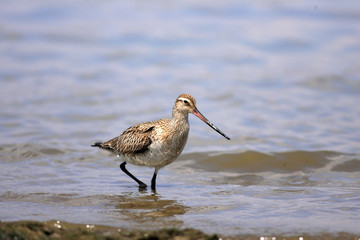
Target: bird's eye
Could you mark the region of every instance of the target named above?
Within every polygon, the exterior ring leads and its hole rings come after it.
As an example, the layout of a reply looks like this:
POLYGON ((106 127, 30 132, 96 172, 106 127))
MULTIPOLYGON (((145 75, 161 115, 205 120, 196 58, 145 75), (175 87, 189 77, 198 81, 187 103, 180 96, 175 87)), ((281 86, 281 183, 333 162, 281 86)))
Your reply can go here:
POLYGON ((187 105, 189 105, 189 102, 186 100, 184 100, 184 103, 187 105))

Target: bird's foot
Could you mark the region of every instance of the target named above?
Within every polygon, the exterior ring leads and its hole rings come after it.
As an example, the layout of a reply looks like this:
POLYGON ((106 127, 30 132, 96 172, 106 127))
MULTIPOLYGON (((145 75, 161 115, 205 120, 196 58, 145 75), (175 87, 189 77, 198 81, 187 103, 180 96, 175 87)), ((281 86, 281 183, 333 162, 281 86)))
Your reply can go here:
POLYGON ((141 182, 140 184, 139 182, 139 189, 146 189, 147 187, 147 185, 146 184, 141 182))

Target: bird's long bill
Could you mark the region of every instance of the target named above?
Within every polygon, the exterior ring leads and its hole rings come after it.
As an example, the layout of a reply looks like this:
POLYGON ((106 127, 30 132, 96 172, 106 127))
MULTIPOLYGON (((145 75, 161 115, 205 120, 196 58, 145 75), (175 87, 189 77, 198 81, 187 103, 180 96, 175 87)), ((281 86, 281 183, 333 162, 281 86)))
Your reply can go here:
POLYGON ((203 121, 204 122, 209 125, 209 126, 220 134, 227 139, 230 140, 230 138, 224 133, 214 125, 205 117, 201 114, 197 108, 196 107, 193 111, 193 114, 203 121))

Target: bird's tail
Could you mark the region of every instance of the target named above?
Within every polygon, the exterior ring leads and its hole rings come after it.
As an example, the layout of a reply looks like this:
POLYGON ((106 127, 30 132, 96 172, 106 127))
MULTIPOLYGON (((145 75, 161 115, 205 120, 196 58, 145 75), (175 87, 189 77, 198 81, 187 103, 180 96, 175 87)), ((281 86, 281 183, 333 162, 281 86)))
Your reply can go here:
POLYGON ((97 142, 92 145, 90 146, 93 147, 98 147, 102 148, 102 142, 97 142))
POLYGON ((106 141, 105 143, 101 142, 97 142, 92 145, 90 146, 93 147, 98 147, 105 150, 112 152, 114 152, 114 149, 110 146, 112 145, 109 145, 106 141))

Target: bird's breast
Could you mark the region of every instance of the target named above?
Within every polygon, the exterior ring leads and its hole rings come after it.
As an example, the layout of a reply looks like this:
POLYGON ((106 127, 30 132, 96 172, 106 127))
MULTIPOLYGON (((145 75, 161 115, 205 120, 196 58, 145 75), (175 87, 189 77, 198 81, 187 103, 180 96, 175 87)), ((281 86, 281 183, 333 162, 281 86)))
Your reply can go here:
POLYGON ((159 160, 164 162, 164 166, 170 163, 176 159, 180 155, 186 144, 188 136, 189 128, 185 129, 182 129, 182 131, 175 131, 164 134, 163 130, 159 130, 153 139, 149 147, 148 156, 156 161, 155 159, 159 160))

